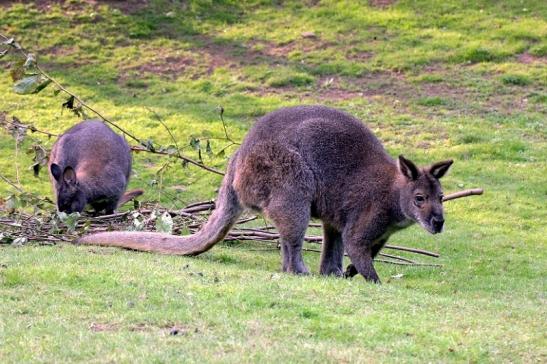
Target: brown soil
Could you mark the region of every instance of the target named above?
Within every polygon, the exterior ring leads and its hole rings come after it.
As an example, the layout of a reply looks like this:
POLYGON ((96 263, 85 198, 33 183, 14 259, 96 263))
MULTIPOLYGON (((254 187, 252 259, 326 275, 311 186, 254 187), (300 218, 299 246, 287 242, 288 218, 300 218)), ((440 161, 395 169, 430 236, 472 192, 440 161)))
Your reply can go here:
MULTIPOLYGON (((110 7, 118 9, 124 13, 131 14, 139 11, 147 7, 149 4, 149 0, 90 0, 80 3, 76 3, 65 0, 36 0, 32 2, 36 8, 43 11, 46 11, 54 5, 58 5, 65 10, 70 11, 75 11, 82 10, 86 7, 85 3, 95 7, 106 4, 110 7)), ((20 3, 24 4, 29 2, 25 0, 0 0, 0 7, 8 7, 14 4, 20 3)))
POLYGON ((535 56, 525 52, 525 53, 520 54, 517 58, 517 59, 520 63, 527 64, 540 63, 547 64, 547 57, 541 57, 535 56))
POLYGON ((92 323, 90 326, 90 330, 94 332, 106 332, 115 331, 119 329, 119 325, 118 324, 98 323, 92 323))
POLYGON ((281 65, 290 64, 291 60, 287 56, 294 51, 299 51, 303 53, 309 52, 331 46, 333 45, 322 40, 316 35, 312 37, 305 32, 296 40, 283 44, 276 44, 263 41, 251 41, 244 45, 239 43, 220 43, 216 42, 212 39, 202 36, 197 38, 204 44, 194 51, 204 57, 204 61, 208 63, 208 73, 212 73, 217 67, 224 67, 233 68, 242 65, 269 64, 267 65, 281 65))
POLYGON ((396 0, 369 0, 369 5, 375 7, 381 7, 381 8, 390 6, 396 2, 396 0))
POLYGON ((190 66, 194 64, 194 60, 186 56, 166 56, 164 57, 158 57, 151 61, 143 64, 137 67, 129 68, 129 70, 136 70, 142 73, 149 73, 172 79, 176 79, 179 75, 183 74, 186 69, 190 66))
MULTIPOLYGON (((183 325, 173 324, 162 325, 158 326, 145 323, 139 323, 130 326, 126 329, 133 332, 140 332, 153 331, 159 329, 166 332, 166 334, 175 335, 183 335, 189 332, 189 329, 183 325)), ((118 331, 124 329, 120 324, 114 323, 92 323, 89 327, 91 331, 96 332, 107 332, 118 331)))

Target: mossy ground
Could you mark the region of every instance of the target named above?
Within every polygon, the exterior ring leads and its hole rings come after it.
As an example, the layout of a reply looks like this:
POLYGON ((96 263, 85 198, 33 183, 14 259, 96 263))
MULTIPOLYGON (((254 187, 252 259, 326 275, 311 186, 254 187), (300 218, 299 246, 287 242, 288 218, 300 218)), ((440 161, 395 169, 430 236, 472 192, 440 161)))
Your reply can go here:
MULTIPOLYGON (((230 137, 240 141, 256 118, 281 106, 318 103, 339 107, 367 122, 393 155, 402 153, 421 164, 452 157, 456 162, 443 182, 446 192, 483 186, 485 195, 446 203, 446 232, 434 237, 415 226, 393 237, 392 243, 440 251, 442 268, 409 268, 376 264, 384 285, 369 285, 360 278, 349 280, 318 277, 295 277, 279 273, 280 259, 277 251, 258 251, 260 244, 222 244, 198 258, 166 257, 125 251, 64 245, 0 248, 0 358, 7 362, 110 362, 376 362, 397 361, 536 362, 545 360, 546 192, 547 7, 545 1, 370 1, 286 1, 201 1, 177 2, 155 0, 116 2, 3 2, 0 6, 0 29, 37 53, 41 64, 51 75, 135 135, 171 145, 169 135, 148 109, 159 113, 189 157, 198 158, 189 144, 191 137, 224 137, 217 106, 223 105, 230 137), (175 327, 180 335, 169 335, 175 327)), ((135 174, 130 185, 147 189, 145 198, 175 207, 214 196, 221 178, 194 167, 173 166, 158 180, 157 172, 167 159, 142 153, 135 155, 135 174)), ((58 134, 79 120, 61 107, 65 99, 50 88, 37 95, 19 96, 12 92, 7 67, 0 77, 0 111, 58 134)), ((16 159, 12 138, 0 134, 0 173, 15 181, 17 162, 22 188, 45 195, 51 192, 46 174, 33 178, 25 142, 16 159)), ((203 155, 205 164, 222 169, 227 157, 203 155)), ((304 259, 316 274, 318 255, 309 252, 304 259)), ((212 138, 213 154, 228 143, 212 138)), ((0 183, 0 197, 10 194, 10 186, 0 183)))

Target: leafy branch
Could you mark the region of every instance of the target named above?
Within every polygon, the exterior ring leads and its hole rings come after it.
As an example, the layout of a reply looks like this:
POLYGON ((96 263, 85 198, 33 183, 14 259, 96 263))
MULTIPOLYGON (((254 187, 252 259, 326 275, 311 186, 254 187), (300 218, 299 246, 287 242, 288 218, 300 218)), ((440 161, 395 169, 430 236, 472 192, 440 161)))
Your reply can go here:
MULTIPOLYGON (((158 154, 166 154, 164 153, 158 153, 154 144, 150 140, 144 141, 140 139, 114 122, 86 103, 79 97, 73 93, 42 69, 38 63, 35 55, 26 51, 14 38, 10 38, 0 33, 0 39, 4 41, 1 44, 7 48, 0 50, 0 59, 6 55, 13 49, 25 58, 15 63, 12 68, 10 74, 14 82, 14 91, 19 94, 33 94, 38 93, 51 84, 57 87, 56 94, 62 92, 70 97, 63 103, 63 107, 70 109, 79 116, 83 114, 83 108, 93 113, 101 119, 144 147, 143 151, 158 154)), ((177 147, 178 152, 175 154, 168 154, 181 160, 186 164, 191 164, 197 166, 215 174, 224 175, 221 171, 210 167, 206 167, 202 162, 194 160, 183 155, 177 147)))

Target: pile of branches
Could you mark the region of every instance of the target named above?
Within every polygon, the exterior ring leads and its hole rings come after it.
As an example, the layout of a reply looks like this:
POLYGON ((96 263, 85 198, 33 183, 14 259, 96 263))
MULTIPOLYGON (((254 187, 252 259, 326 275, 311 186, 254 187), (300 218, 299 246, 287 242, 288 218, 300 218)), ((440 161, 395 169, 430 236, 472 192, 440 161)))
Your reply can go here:
MULTIPOLYGON (((179 210, 169 210, 154 204, 143 204, 138 209, 107 215, 94 217, 89 215, 54 213, 47 214, 43 212, 31 214, 19 211, 8 214, 0 214, 0 243, 22 245, 32 241, 41 244, 74 243, 80 235, 106 231, 122 230, 159 231, 181 235, 192 234, 198 231, 214 209, 215 205, 214 201, 205 201, 189 205, 179 210)), ((260 225, 261 217, 254 215, 249 215, 239 219, 223 241, 227 242, 248 241, 270 244, 256 250, 280 250, 279 235, 274 226, 267 224, 265 220, 260 225)), ((402 256, 388 253, 384 249, 375 260, 379 262, 401 265, 424 266, 441 266, 437 264, 420 262, 402 256)), ((398 246, 387 244, 384 248, 388 250, 400 251, 412 254, 438 258, 438 253, 410 247, 398 246)), ((313 235, 307 235, 304 240, 306 244, 304 251, 320 252, 320 249, 314 248, 312 244, 322 245, 323 236, 313 235)), ((445 196, 445 201, 472 195, 482 195, 482 189, 470 189, 451 194, 445 196)), ((320 228, 321 224, 311 223, 310 228, 320 228)))

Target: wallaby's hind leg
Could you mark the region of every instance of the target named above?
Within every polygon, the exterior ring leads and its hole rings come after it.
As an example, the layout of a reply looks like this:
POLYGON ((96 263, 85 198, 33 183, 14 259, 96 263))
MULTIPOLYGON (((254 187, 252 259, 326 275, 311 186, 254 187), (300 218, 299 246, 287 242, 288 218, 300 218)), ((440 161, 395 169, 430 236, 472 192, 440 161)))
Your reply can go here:
POLYGON ((324 238, 321 257, 320 272, 323 275, 329 275, 342 276, 343 272, 342 268, 344 252, 344 245, 342 239, 341 233, 332 227, 325 223, 323 223, 324 238))
POLYGON ((243 206, 262 210, 275 224, 280 234, 283 256, 283 270, 299 274, 309 273, 302 260, 302 247, 304 235, 310 218, 311 200, 314 193, 314 182, 313 175, 298 152, 281 143, 275 142, 259 142, 241 153, 238 160, 233 185, 243 206))
POLYGON ((295 201, 285 203, 278 201, 269 205, 264 211, 268 217, 272 220, 279 232, 282 247, 283 259, 283 271, 299 274, 308 274, 309 272, 303 261, 302 254, 303 239, 310 219, 310 209, 304 205, 295 205, 295 201))
POLYGON ((282 258, 282 271, 284 272, 288 272, 289 268, 289 257, 289 250, 287 245, 282 242, 280 244, 281 248, 282 258))

